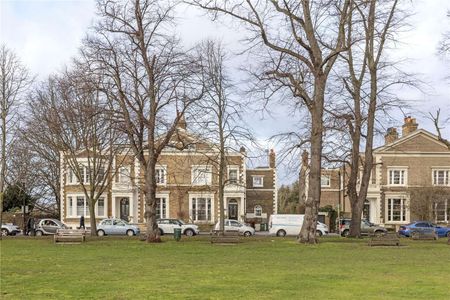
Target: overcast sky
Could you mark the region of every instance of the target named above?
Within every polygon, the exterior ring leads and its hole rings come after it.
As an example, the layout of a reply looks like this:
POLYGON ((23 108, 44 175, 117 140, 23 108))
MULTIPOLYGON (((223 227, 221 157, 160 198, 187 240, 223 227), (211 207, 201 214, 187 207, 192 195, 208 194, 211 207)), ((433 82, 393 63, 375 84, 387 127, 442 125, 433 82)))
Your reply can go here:
MULTIPOLYGON (((0 41, 16 52, 26 66, 41 79, 59 70, 66 64, 70 63, 70 58, 77 54, 77 50, 95 15, 95 2, 90 0, 0 0, 0 41)), ((446 116, 450 116, 450 58, 437 56, 437 45, 445 31, 450 31, 450 19, 445 16, 450 7, 450 0, 421 0, 414 3, 410 10, 415 14, 410 21, 412 27, 410 31, 402 34, 397 48, 390 54, 395 58, 409 60, 405 67, 406 71, 419 74, 421 79, 427 83, 427 90, 421 92, 411 89, 404 89, 398 92, 407 101, 414 107, 403 112, 416 117, 421 127, 434 132, 432 124, 421 114, 441 108, 446 116)), ((221 39, 230 50, 239 48, 239 33, 221 23, 214 23, 194 9, 182 9, 179 18, 177 31, 187 47, 202 39, 211 38, 221 39)), ((273 116, 276 120, 267 117, 263 120, 252 121, 258 139, 263 140, 277 133, 289 130, 295 120, 283 117, 285 111, 281 110, 273 116)), ((398 122, 390 125, 401 126, 403 116, 399 113, 398 122)), ((450 124, 444 131, 446 138, 450 138, 450 124)), ((285 175, 281 175, 286 182, 292 181, 285 175)))

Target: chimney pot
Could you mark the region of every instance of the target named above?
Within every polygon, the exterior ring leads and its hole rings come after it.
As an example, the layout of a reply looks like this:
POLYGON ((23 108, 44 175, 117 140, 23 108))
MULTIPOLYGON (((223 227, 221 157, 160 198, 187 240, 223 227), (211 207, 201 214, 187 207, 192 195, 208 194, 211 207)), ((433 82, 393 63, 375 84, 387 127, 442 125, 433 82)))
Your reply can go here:
POLYGON ((387 129, 387 132, 385 136, 385 144, 388 144, 393 142, 398 139, 398 133, 396 128, 395 127, 391 127, 387 129))

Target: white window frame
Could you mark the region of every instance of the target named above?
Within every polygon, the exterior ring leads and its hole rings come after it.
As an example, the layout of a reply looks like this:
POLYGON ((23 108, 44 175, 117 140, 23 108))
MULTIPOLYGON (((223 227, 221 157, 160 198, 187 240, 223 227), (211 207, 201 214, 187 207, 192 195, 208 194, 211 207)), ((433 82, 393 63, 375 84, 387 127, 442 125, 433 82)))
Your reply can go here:
MULTIPOLYGON (((164 215, 160 217, 163 219, 166 218, 169 218, 169 199, 168 194, 156 194, 156 199, 160 199, 165 201, 165 208, 164 215)), ((160 206, 159 208, 161 212, 162 210, 163 212, 163 201, 158 201, 160 202, 156 204, 160 206)))
POLYGON ((239 166, 228 166, 227 171, 227 175, 228 183, 236 185, 240 183, 240 179, 239 166), (236 182, 234 183, 233 184, 230 180, 230 171, 236 171, 236 182))
POLYGON ((391 195, 393 196, 387 196, 386 198, 385 213, 386 219, 386 223, 395 224, 400 224, 409 223, 409 213, 408 204, 409 202, 407 198, 403 196, 395 195, 391 195), (393 200, 400 200, 400 220, 393 220, 394 211, 393 208, 393 200))
MULTIPOLYGON (((66 197, 66 203, 67 207, 66 216, 68 218, 80 218, 81 216, 82 215, 78 215, 77 204, 77 198, 83 198, 83 209, 84 215, 87 219, 89 216, 89 208, 84 194, 76 193, 78 194, 68 194, 66 197), (72 204, 69 203, 70 199, 72 199, 72 204)), ((103 198, 104 200, 104 214, 99 216, 98 211, 98 201, 96 202, 95 207, 95 211, 96 217, 101 217, 103 218, 107 216, 108 206, 108 202, 107 197, 102 195, 98 199, 103 198)))
POLYGON ((321 175, 321 187, 331 187, 331 176, 329 175, 321 175), (325 184, 323 184, 324 179, 327 179, 327 183, 325 184))
POLYGON ((255 187, 264 187, 264 175, 252 175, 252 186, 255 187), (261 183, 256 182, 255 179, 261 179, 261 183))
POLYGON ((123 165, 118 168, 118 184, 130 184, 131 182, 131 166, 127 165, 123 165))
POLYGON ((450 215, 449 211, 450 203, 450 199, 446 199, 444 203, 444 220, 442 220, 438 219, 437 211, 437 207, 438 203, 435 203, 433 211, 435 215, 435 223, 449 223, 450 221, 450 215))
MULTIPOLYGON (((214 194, 189 194, 189 217, 194 223, 207 224, 214 224, 215 220, 214 194), (198 214, 194 215, 193 208, 193 204, 195 201, 196 205, 196 209, 198 206, 198 200, 196 200, 200 198, 204 198, 210 201, 210 217, 208 221, 208 211, 206 208, 206 220, 198 220, 198 214)), ((197 213, 197 208, 196 211, 197 213)))
POLYGON ((191 174, 191 181, 192 185, 198 186, 207 185, 212 185, 212 167, 209 165, 192 165, 191 174), (199 173, 201 173, 205 175, 205 180, 201 182, 200 182, 199 178, 201 177, 195 173, 199 170, 203 170, 199 173))
POLYGON ((450 169, 447 169, 443 168, 441 169, 432 169, 432 185, 435 186, 450 186, 450 169), (436 179, 439 179, 435 175, 436 172, 444 172, 444 179, 443 177, 444 182, 443 184, 439 184, 436 179))
POLYGON ((155 169, 155 173, 156 181, 157 185, 166 186, 167 184, 167 166, 165 165, 163 166, 157 166, 155 169), (163 172, 162 181, 160 180, 161 178, 157 173, 159 172, 163 172))
POLYGON ((255 205, 254 208, 254 213, 255 217, 261 217, 262 215, 263 209, 262 211, 262 206, 260 205, 255 205), (259 214, 258 212, 259 210, 259 214))
POLYGON ((407 186, 408 184, 408 168, 406 167, 388 167, 387 172, 388 187, 389 186, 407 186), (394 183, 394 176, 391 177, 391 173, 394 174, 394 172, 400 172, 399 175, 399 183, 394 183), (402 175, 403 173, 403 177, 402 175))

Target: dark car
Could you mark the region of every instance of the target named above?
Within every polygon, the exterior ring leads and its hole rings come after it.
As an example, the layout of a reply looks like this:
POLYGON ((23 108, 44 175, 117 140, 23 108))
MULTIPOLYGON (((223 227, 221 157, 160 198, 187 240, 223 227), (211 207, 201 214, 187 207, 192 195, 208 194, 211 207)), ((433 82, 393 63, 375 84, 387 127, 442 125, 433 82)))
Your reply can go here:
MULTIPOLYGON (((383 235, 387 233, 387 229, 383 227, 378 226, 366 220, 361 220, 361 235, 383 235)), ((349 235, 351 219, 341 219, 339 222, 339 228, 341 235, 341 236, 345 237, 349 235)))
POLYGON ((41 219, 37 224, 35 231, 36 236, 49 235, 51 235, 56 234, 57 229, 70 229, 69 227, 60 221, 56 219, 41 219))
POLYGON ((400 236, 410 237, 414 231, 421 231, 423 232, 429 230, 434 230, 438 237, 450 237, 450 228, 448 227, 442 227, 432 223, 428 221, 416 221, 406 225, 401 225, 398 232, 400 236))

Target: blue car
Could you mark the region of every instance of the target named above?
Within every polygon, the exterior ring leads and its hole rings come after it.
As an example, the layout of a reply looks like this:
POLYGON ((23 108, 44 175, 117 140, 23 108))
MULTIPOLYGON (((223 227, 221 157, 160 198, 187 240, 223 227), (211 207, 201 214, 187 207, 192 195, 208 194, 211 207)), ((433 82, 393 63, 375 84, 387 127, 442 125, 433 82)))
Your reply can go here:
POLYGON ((402 236, 409 237, 411 236, 412 231, 417 230, 427 231, 428 230, 434 229, 438 237, 450 237, 450 227, 444 227, 438 226, 430 222, 426 221, 416 221, 406 225, 401 225, 398 234, 402 236))

